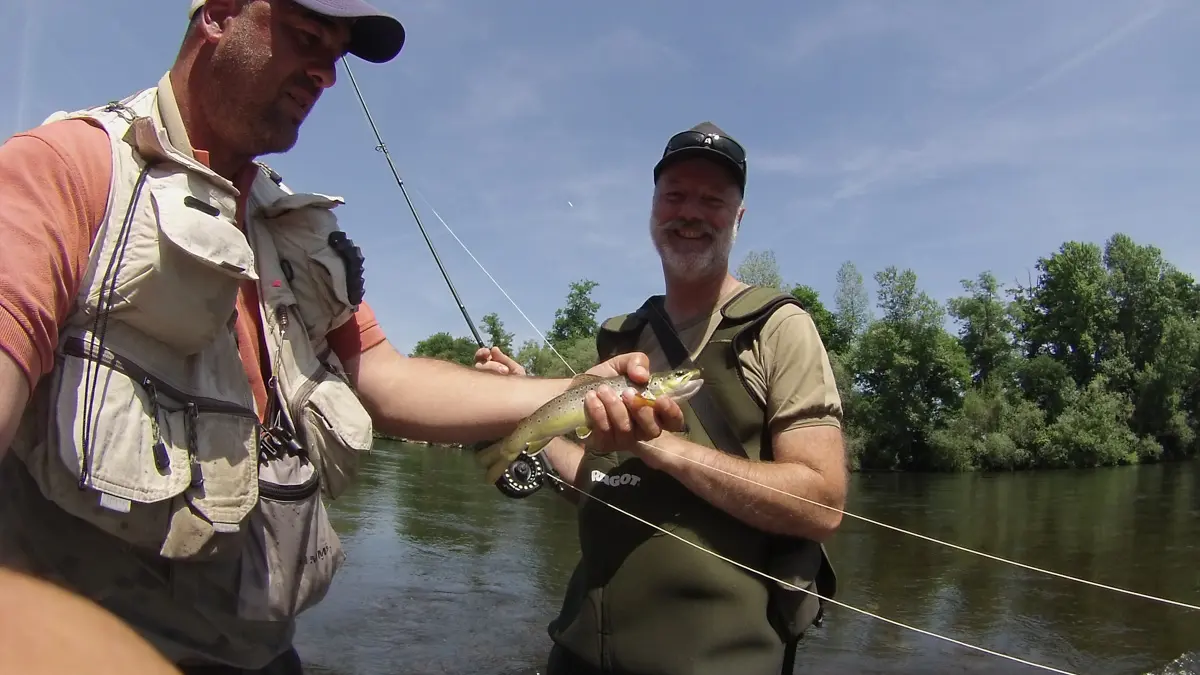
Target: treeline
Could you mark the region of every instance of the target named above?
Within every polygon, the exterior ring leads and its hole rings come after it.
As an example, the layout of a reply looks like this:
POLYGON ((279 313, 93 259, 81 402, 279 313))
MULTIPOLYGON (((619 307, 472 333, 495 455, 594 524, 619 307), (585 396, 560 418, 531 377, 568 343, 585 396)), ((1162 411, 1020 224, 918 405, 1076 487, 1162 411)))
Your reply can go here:
MULTIPOLYGON (((798 298, 812 316, 828 350, 843 400, 852 465, 857 469, 951 471, 1098 467, 1194 457, 1200 444, 1200 285, 1165 260, 1160 250, 1117 233, 1103 245, 1070 241, 1036 263, 1036 279, 1007 286, 988 271, 962 282, 963 294, 941 303, 920 289, 914 271, 890 267, 874 274, 876 303, 871 303, 862 275, 850 261, 840 266, 832 306, 827 306, 811 286, 784 283, 773 252, 750 252, 735 273, 744 282, 780 288, 798 298)), ((566 305, 558 311, 546 344, 528 340, 515 354, 531 373, 550 376, 569 374, 551 346, 579 371, 593 364, 597 304, 590 297, 595 281, 573 282, 566 305)), ((442 333, 421 342, 413 353, 472 363, 475 342, 442 333)), ((512 354, 512 336, 493 313, 482 324, 490 339, 512 354)))

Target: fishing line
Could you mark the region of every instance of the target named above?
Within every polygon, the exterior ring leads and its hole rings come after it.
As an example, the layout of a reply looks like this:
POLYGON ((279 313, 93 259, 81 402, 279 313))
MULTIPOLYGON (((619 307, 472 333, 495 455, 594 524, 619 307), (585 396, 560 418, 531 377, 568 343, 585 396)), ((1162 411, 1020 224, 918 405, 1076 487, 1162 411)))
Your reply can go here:
POLYGON ((799 587, 752 568, 699 545, 590 494, 556 476, 552 476, 553 479, 581 494, 586 498, 594 500, 612 509, 712 556, 794 590, 805 592, 823 601, 902 628, 993 656, 1009 660, 1035 668, 1068 675, 1076 675, 1068 671, 1033 662, 939 634, 879 615, 821 595, 808 589, 799 587))
POLYGON ((395 166, 385 143, 382 138, 345 57, 341 57, 342 63, 349 77, 354 90, 377 142, 375 150, 383 154, 392 173, 407 203, 419 229, 438 267, 479 347, 483 349, 486 345, 453 284, 409 196, 404 183, 395 166))
POLYGON ((548 338, 539 330, 534 322, 530 319, 475 256, 473 253, 450 227, 431 204, 415 186, 413 190, 463 249, 479 267, 527 322, 544 342, 572 373, 572 375, 577 375, 573 368, 557 350, 548 338))
MULTIPOLYGON (((1111 591, 1200 612, 1200 606, 1134 591, 1073 576, 979 551, 862 516, 803 497, 703 463, 647 442, 642 442, 647 446, 730 476, 816 506, 874 525, 957 550, 1031 571, 1111 591)), ((424 201, 440 222, 520 313, 540 336, 541 333, 533 323, 444 220, 415 186, 413 191, 424 201)), ((577 374, 568 362, 555 350, 556 354, 573 374, 577 374)))

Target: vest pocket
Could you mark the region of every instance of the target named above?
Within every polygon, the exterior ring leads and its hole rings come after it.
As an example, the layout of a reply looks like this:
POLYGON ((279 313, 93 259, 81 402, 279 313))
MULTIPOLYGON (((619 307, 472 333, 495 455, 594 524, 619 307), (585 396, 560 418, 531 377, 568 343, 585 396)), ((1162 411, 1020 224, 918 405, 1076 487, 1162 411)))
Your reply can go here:
POLYGON ((353 482, 357 474, 359 455, 370 451, 373 443, 373 425, 370 417, 349 385, 334 372, 333 367, 322 364, 321 368, 302 388, 299 399, 299 430, 305 445, 311 452, 321 475, 321 489, 330 499, 337 499, 353 482))
POLYGON ((254 256, 244 235, 214 207, 194 196, 186 189, 165 184, 150 184, 148 203, 135 208, 127 235, 108 233, 99 271, 103 272, 109 257, 115 255, 122 263, 115 268, 115 287, 101 300, 98 288, 93 287, 89 305, 112 302, 112 316, 185 355, 197 354, 210 344, 227 326, 234 312, 238 290, 243 281, 257 279, 253 265, 254 256))
POLYGON ((339 539, 330 522, 320 495, 321 477, 315 466, 302 454, 277 457, 264 456, 259 469, 259 502, 249 519, 249 534, 242 555, 238 608, 238 618, 255 621, 288 621, 323 598, 346 557, 339 539))
POLYGON ((307 331, 313 340, 320 341, 330 331, 345 322, 353 313, 355 305, 351 303, 345 262, 330 244, 329 236, 339 230, 334 209, 344 202, 339 198, 313 193, 298 193, 283 196, 270 205, 261 208, 260 214, 276 248, 296 303, 300 306, 317 310, 304 312, 301 317, 307 331), (290 275, 286 267, 292 267, 290 275))
POLYGON ((45 479, 49 497, 69 511, 128 543, 166 557, 197 560, 219 553, 223 534, 235 535, 256 498, 250 449, 256 437, 257 417, 254 411, 229 401, 193 395, 155 375, 131 359, 105 347, 102 353, 86 337, 70 336, 64 341, 49 395, 49 450, 77 480, 45 479))

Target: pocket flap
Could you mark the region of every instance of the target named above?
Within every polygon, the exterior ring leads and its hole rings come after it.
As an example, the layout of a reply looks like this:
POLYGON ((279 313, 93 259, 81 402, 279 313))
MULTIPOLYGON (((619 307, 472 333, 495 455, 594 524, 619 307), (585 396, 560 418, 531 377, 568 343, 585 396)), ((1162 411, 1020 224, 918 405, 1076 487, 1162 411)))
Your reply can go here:
POLYGON ((304 208, 321 208, 331 210, 345 203, 343 198, 339 196, 316 193, 296 193, 284 195, 270 204, 262 206, 259 211, 260 215, 265 218, 276 218, 288 212, 304 208))
POLYGON ((198 261, 230 276, 244 280, 254 280, 258 278, 254 270, 254 254, 244 234, 236 226, 219 216, 219 210, 185 191, 176 189, 151 189, 150 194, 162 236, 176 247, 198 261))
POLYGON ((322 420, 323 426, 351 449, 358 452, 368 452, 373 444, 373 427, 371 419, 352 390, 341 380, 331 374, 323 377, 310 394, 309 403, 322 420))

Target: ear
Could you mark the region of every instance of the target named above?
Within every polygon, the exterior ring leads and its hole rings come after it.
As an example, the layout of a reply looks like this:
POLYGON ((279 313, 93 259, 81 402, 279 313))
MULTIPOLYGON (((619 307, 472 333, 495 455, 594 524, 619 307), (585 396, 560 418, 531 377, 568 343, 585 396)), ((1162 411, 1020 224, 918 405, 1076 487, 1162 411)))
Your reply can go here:
POLYGON ((206 42, 215 43, 221 38, 228 27, 229 22, 246 3, 235 0, 208 0, 197 12, 197 34, 206 42))

